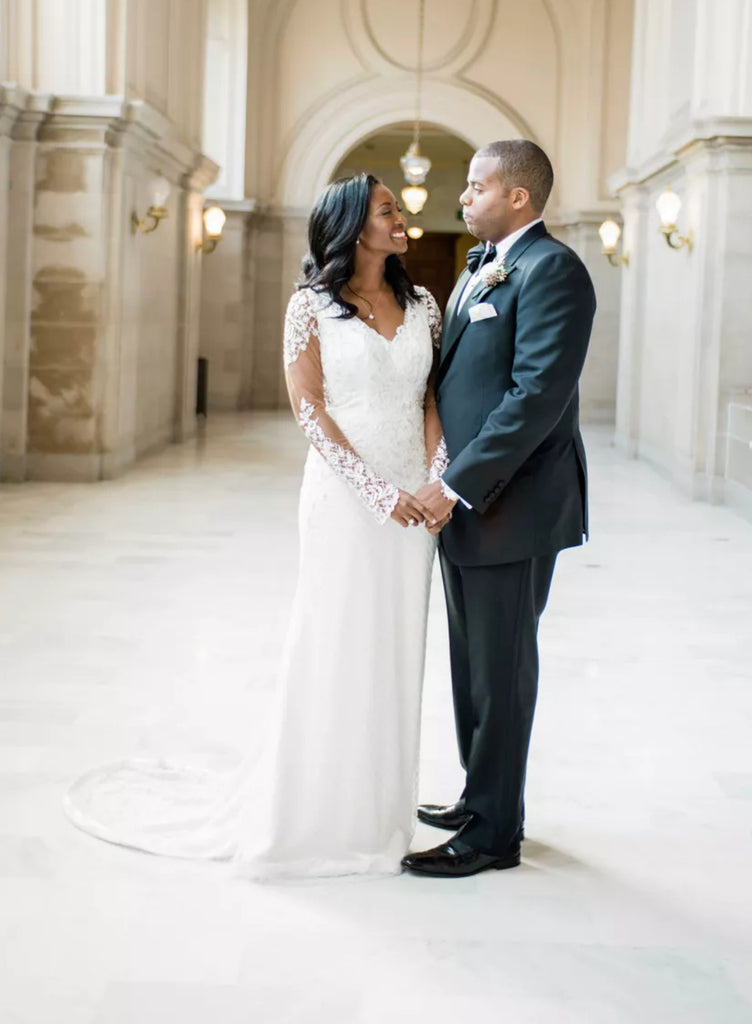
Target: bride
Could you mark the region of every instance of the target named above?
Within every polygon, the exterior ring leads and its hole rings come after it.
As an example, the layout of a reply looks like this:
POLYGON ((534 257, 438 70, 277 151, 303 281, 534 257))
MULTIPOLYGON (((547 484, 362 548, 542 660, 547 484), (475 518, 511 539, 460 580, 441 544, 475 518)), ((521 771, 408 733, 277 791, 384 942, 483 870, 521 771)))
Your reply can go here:
POLYGON ((440 338, 440 313, 431 294, 412 284, 398 257, 407 250, 406 221, 394 195, 373 176, 363 174, 333 182, 318 199, 309 220, 309 248, 301 281, 287 308, 284 343, 286 377, 293 411, 310 444, 301 489, 299 511, 300 559, 297 588, 280 669, 277 712, 269 748, 229 779, 163 762, 127 761, 90 771, 72 785, 65 797, 65 810, 75 825, 99 838, 163 855, 234 860, 240 873, 258 878, 397 873, 414 833, 421 697, 428 595, 436 532, 441 527, 413 495, 446 467, 446 452, 430 377, 440 338))

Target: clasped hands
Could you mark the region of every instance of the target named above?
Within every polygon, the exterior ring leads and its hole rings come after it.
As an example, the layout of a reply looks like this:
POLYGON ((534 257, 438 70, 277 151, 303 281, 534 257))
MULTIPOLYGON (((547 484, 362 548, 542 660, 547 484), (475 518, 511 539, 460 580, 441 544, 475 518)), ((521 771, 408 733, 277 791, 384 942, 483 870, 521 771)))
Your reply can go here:
POLYGON ((404 527, 424 524, 431 535, 436 536, 450 519, 456 502, 443 495, 440 480, 430 484, 425 485, 414 495, 400 489, 397 503, 390 517, 404 527))

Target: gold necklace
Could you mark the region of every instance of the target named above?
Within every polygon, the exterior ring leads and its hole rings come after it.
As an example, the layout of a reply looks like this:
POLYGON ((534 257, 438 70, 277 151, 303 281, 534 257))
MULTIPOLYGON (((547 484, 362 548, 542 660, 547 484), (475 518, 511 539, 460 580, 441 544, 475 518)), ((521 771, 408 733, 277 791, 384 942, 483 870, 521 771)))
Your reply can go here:
POLYGON ((364 319, 375 320, 375 311, 383 294, 383 290, 380 289, 375 303, 371 303, 369 299, 354 290, 349 283, 346 286, 351 293, 353 295, 365 302, 369 307, 369 313, 364 317, 359 315, 359 319, 364 319))

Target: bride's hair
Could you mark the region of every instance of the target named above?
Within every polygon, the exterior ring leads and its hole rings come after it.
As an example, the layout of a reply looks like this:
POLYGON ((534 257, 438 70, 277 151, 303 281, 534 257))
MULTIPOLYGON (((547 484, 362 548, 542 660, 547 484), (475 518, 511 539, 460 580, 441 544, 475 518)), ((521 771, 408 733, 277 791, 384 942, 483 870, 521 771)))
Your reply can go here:
MULTIPOLYGON (((367 219, 372 188, 381 182, 371 174, 362 173, 351 177, 338 179, 329 185, 317 199, 310 216, 308 226, 309 251, 303 261, 301 278, 296 288, 310 288, 319 292, 328 292, 342 309, 341 318, 348 319, 357 315, 357 307, 342 297, 342 288, 353 275, 355 267, 355 248, 358 237, 367 219)), ((385 263, 385 277, 401 307, 405 310, 407 303, 419 300, 414 286, 398 255, 394 254, 387 257, 385 263)))

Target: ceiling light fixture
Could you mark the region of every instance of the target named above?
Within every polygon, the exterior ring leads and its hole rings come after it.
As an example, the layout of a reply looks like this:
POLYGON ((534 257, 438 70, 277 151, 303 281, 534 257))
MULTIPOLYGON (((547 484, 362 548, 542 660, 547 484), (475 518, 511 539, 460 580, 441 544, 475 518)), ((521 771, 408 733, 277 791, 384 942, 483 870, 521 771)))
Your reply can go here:
POLYGON ((423 70, 423 55, 425 16, 425 0, 419 0, 418 49, 416 80, 416 109, 412 141, 405 154, 401 157, 400 162, 407 185, 402 191, 402 197, 408 210, 413 214, 420 213, 428 197, 427 191, 422 186, 431 167, 431 161, 420 154, 420 140, 423 70))

